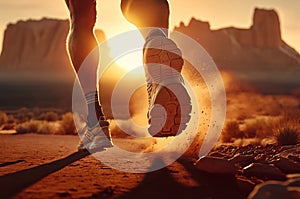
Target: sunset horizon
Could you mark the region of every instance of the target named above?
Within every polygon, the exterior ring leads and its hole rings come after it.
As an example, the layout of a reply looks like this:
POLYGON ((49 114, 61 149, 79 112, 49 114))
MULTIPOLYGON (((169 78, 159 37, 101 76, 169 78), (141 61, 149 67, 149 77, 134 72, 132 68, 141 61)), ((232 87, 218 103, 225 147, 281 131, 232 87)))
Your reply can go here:
POLYGON ((50 1, 28 0, 21 1, 1 0, 0 7, 0 199, 16 198, 33 199, 55 198, 112 199, 182 199, 186 198, 215 199, 249 199, 300 198, 300 25, 300 0, 283 1, 279 0, 214 0, 54 0, 50 1))
MULTIPOLYGON (((252 23, 252 18, 255 8, 270 9, 274 9, 279 15, 281 25, 283 41, 285 41, 296 50, 300 52, 300 28, 298 24, 297 18, 300 18, 300 14, 296 11, 300 8, 300 2, 295 0, 284 3, 272 0, 262 1, 241 2, 236 0, 229 4, 225 1, 211 2, 189 0, 184 2, 177 2, 174 0, 170 0, 170 6, 172 10, 170 21, 170 30, 182 23, 187 24, 191 18, 195 18, 199 20, 209 22, 213 30, 229 27, 244 28, 249 28, 252 23), (186 9, 187 7, 191 8, 188 12, 186 9)), ((9 23, 13 24, 21 20, 25 21, 30 19, 39 20, 43 18, 68 19, 67 9, 63 0, 57 0, 41 4, 36 0, 31 0, 27 3, 16 3, 5 0, 0 3, 0 48, 2 52, 2 44, 4 31, 9 23)), ((106 0, 104 1, 98 2, 98 20, 96 26, 97 29, 104 30, 108 39, 125 31, 136 29, 136 28, 125 20, 120 11, 119 4, 119 0, 111 2, 106 0)))

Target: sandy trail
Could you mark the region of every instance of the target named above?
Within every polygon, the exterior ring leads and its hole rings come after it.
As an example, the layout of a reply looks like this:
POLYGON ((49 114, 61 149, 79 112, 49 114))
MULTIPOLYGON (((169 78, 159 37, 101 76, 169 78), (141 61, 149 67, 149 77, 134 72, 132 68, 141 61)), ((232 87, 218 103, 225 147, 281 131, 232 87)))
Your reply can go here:
MULTIPOLYGON (((30 134, 25 135, 0 135, 0 198, 157 198, 224 198, 224 196, 230 196, 230 198, 245 198, 246 196, 238 192, 234 177, 224 177, 208 175, 196 170, 191 161, 180 159, 176 162, 161 170, 145 174, 135 174, 119 171, 111 168, 103 164, 88 153, 84 152, 76 153, 77 136, 40 135, 30 134)), ((125 140, 117 140, 116 142, 134 146, 138 144, 131 141, 125 140)), ((142 143, 144 147, 146 143, 142 143)))

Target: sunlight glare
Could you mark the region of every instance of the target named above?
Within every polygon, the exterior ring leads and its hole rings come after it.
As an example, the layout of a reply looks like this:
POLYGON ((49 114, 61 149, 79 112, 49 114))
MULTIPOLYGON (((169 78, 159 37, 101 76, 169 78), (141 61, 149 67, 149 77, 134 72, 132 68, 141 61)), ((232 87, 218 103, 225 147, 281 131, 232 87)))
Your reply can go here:
MULTIPOLYGON (((128 37, 126 40, 120 41, 114 39, 110 40, 108 40, 108 45, 110 48, 110 55, 119 66, 124 69, 128 71, 130 71, 138 67, 142 67, 143 65, 143 46, 145 41, 144 40, 142 36, 138 30, 137 30, 133 32, 135 33, 133 34, 128 34, 128 37), (126 52, 122 52, 122 56, 117 56, 121 54, 119 53, 120 49, 126 49, 126 47, 131 46, 133 41, 135 45, 139 47, 135 49, 130 49, 130 51, 126 52)), ((125 32, 121 34, 127 34, 126 32, 125 32)))

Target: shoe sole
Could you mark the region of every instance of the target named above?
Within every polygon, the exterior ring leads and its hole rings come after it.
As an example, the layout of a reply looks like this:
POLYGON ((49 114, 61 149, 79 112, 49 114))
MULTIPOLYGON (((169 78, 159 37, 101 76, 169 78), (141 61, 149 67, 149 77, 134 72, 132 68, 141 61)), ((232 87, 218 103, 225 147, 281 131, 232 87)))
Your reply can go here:
MULTIPOLYGON (((180 135, 186 127, 191 118, 190 114, 192 109, 190 97, 185 87, 181 81, 174 81, 166 85, 158 85, 151 97, 150 102, 150 106, 148 114, 149 122, 148 132, 154 137, 166 137, 180 135)), ((152 75, 161 80, 161 75, 172 77, 174 70, 176 75, 172 78, 179 79, 178 76, 181 72, 184 63, 180 51, 175 43, 169 39, 164 38, 163 42, 159 39, 150 43, 149 47, 155 45, 160 47, 156 48, 151 48, 144 49, 144 64, 162 64, 171 68, 169 72, 162 74, 160 73, 161 69, 156 67, 148 70, 152 70, 152 75), (160 46, 160 44, 165 46, 160 46)))
POLYGON ((175 136, 181 134, 184 129, 185 131, 187 124, 190 120, 190 116, 191 108, 190 98, 187 92, 184 87, 180 84, 174 84, 167 87, 174 87, 182 91, 180 98, 185 100, 185 103, 181 102, 180 104, 177 97, 171 90, 167 88, 162 86, 158 89, 156 97, 154 101, 154 105, 150 107, 149 116, 149 125, 148 130, 150 134, 154 137, 162 137, 175 136), (160 107, 155 105, 161 105, 164 110, 160 107))

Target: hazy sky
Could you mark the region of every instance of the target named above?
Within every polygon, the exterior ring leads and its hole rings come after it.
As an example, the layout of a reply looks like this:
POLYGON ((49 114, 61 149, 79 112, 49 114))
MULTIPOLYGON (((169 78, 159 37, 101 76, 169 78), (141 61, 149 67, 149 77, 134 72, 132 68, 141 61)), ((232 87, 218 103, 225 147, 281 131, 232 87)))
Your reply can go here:
MULTIPOLYGON (((183 20, 186 24, 193 16, 199 19, 209 21, 213 29, 224 27, 233 26, 243 28, 247 28, 251 25, 254 7, 273 9, 277 10, 281 20, 282 34, 285 41, 297 50, 300 51, 300 25, 299 21, 300 17, 300 0, 169 0, 172 9, 171 26, 177 25, 183 20)), ((41 0, 0 0, 0 41, 2 41, 3 33, 8 23, 14 23, 19 20, 36 19, 43 17, 59 18, 64 19, 68 17, 66 6, 64 4, 64 0, 53 0, 49 1, 41 0)), ((130 24, 128 24, 122 16, 119 7, 120 0, 98 0, 99 15, 98 18, 97 27, 103 29, 106 33, 108 37, 133 28, 130 24)), ((0 50, 2 47, 2 42, 0 45, 0 50)))

